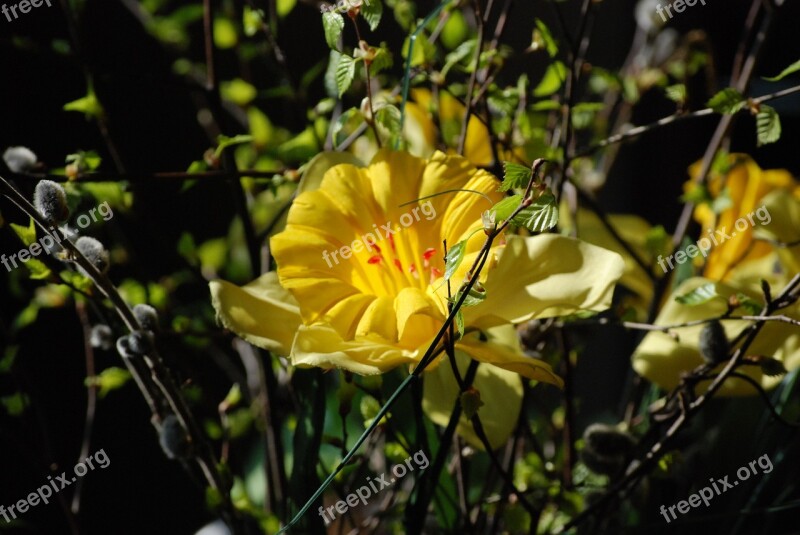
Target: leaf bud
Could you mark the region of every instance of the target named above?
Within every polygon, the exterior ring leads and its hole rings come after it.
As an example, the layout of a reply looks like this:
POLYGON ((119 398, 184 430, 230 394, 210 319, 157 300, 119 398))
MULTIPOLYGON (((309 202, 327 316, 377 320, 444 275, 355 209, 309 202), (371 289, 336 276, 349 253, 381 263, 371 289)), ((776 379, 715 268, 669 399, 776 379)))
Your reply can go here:
POLYGON ((705 361, 709 364, 716 364, 724 361, 728 359, 730 347, 728 340, 723 327, 718 320, 713 320, 704 326, 699 337, 699 349, 705 361))

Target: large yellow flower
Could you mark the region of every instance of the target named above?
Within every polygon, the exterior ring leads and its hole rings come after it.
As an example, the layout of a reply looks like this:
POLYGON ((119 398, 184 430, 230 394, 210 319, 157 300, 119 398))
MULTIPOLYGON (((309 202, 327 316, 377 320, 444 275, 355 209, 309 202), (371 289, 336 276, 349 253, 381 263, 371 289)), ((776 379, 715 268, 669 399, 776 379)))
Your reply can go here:
MULTIPOLYGON (((451 279, 455 292, 485 241, 481 216, 491 205, 484 196, 463 191, 447 193, 401 206, 408 202, 456 189, 478 191, 497 203, 497 179, 460 157, 436 153, 427 161, 405 153, 382 150, 367 167, 344 163, 327 168, 318 161, 310 167, 326 171, 316 190, 306 184, 289 211, 286 229, 272 238, 271 247, 278 269, 241 288, 221 280, 210 283, 212 301, 223 324, 253 344, 290 357, 295 366, 339 367, 359 374, 374 374, 418 362, 446 318, 447 310, 443 240, 451 247, 465 240, 465 258, 451 279)), ((476 384, 506 385, 489 395, 483 391, 484 410, 501 423, 491 433, 496 445, 513 428, 519 408, 520 376, 559 385, 561 381, 546 363, 524 355, 510 325, 533 318, 568 314, 583 310, 602 311, 609 306, 614 285, 622 273, 622 259, 615 253, 569 238, 553 235, 529 237, 510 236, 496 241, 481 277, 487 297, 480 305, 463 310, 468 333, 455 345, 458 350, 481 362, 495 365, 478 374, 476 384)), ((436 422, 445 410, 434 403, 425 407, 436 422)), ((316 177, 306 177, 307 182, 318 183, 316 177)), ((445 411, 451 412, 454 395, 445 411)))

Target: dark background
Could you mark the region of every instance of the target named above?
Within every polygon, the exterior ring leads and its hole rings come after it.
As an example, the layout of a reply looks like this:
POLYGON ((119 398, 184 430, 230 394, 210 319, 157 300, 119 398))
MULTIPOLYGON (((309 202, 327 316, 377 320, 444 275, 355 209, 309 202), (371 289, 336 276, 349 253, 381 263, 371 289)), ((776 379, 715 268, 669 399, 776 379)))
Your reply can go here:
MULTIPOLYGON (((171 73, 172 60, 120 3, 110 0, 89 0, 79 29, 83 59, 94 75, 97 93, 108 114, 110 134, 119 147, 121 159, 129 172, 178 171, 200 157, 210 145, 196 119, 192 88, 171 73)), ((44 483, 50 459, 56 462, 53 471, 71 470, 80 449, 86 399, 81 328, 72 307, 43 310, 35 324, 21 332, 14 342, 21 346, 13 378, 0 375, 0 395, 24 388, 33 402, 22 418, 0 417, 0 504, 13 504, 44 483)), ((99 402, 91 451, 103 448, 112 462, 108 469, 91 471, 84 483, 82 521, 86 534, 191 533, 212 518, 204 509, 203 494, 177 463, 168 461, 159 448, 146 406, 135 388, 127 387, 99 402)), ((0 148, 24 144, 52 167, 63 165, 63 156, 79 149, 100 151, 108 170, 112 164, 95 125, 80 114, 61 111, 63 104, 85 95, 84 73, 78 58, 54 53, 49 42, 69 39, 61 5, 35 9, 11 23, 0 17, 0 148)), ((235 209, 230 191, 223 183, 209 182, 182 194, 179 182, 135 184, 135 203, 131 213, 115 215, 104 232, 126 236, 133 261, 110 274, 115 281, 130 276, 147 282, 184 266, 174 244, 185 229, 195 234, 197 241, 226 234, 235 209)), ((678 198, 688 165, 701 157, 718 119, 707 118, 672 126, 646 135, 622 149, 600 200, 611 211, 633 212, 671 231, 681 207, 678 198)), ((592 352, 576 370, 581 426, 617 412, 632 347, 630 340, 614 335, 592 339, 592 352)), ((750 2, 709 0, 707 6, 696 5, 669 23, 681 32, 702 27, 712 41, 720 88, 725 86, 750 2)), ((731 149, 751 153, 763 168, 784 167, 800 176, 798 153, 800 96, 773 103, 781 116, 784 136, 779 143, 757 150, 752 120, 738 120, 731 149)), ((635 27, 632 1, 605 1, 600 7, 588 61, 612 70, 622 65, 635 27)), ((327 54, 317 7, 301 3, 282 23, 278 37, 293 72, 299 77, 327 54)), ((773 76, 800 57, 797 39, 800 3, 788 1, 765 46, 756 76, 773 76)), ((553 26, 551 10, 540 1, 516 1, 504 41, 518 50, 528 47, 532 23, 513 23, 541 16, 553 26)), ((19 533, 64 533, 64 518, 58 505, 38 505, 21 517, 33 526, 19 533)), ((8 344, 6 327, 27 303, 11 295, 6 271, 0 268, 0 345, 8 344)), ((272 121, 298 132, 304 127, 304 117, 288 101, 266 100, 261 107, 272 121)), ((644 124, 674 112, 668 101, 646 95, 633 118, 634 124, 644 124)), ((198 383, 212 377, 216 370, 201 354, 181 356, 198 383)), ((395 52, 402 41, 402 34, 387 12, 378 34, 395 52)), ((535 82, 543 66, 513 61, 503 81, 511 83, 516 73, 527 71, 535 82)), ((0 229, 0 251, 11 254, 21 246, 6 227, 0 229)), ((236 71, 232 54, 220 53, 220 79, 236 71)), ((4 199, 0 206, 4 218, 21 224, 26 219, 4 199)), ((97 366, 122 365, 114 352, 97 353, 97 366)), ((751 91, 756 96, 784 86, 755 80, 751 91)), ((201 61, 201 26, 194 26, 192 57, 201 61)), ((209 379, 206 400, 220 399, 226 389, 209 379)), ((274 84, 275 69, 268 65, 257 75, 266 86, 274 84)), ((568 22, 575 28, 577 1, 564 6, 568 22)), ((185 298, 205 300, 205 286, 198 285, 185 298)), ((314 103, 324 94, 318 78, 309 100, 314 103)), ((724 464, 730 469, 753 457, 734 456, 724 464)), ((17 181, 17 185, 29 196, 35 181, 17 181)), ((419 2, 418 15, 426 15, 435 2, 419 2)), ((749 445, 752 438, 742 425, 742 442, 749 445)), ((197 409, 213 415, 213 404, 197 409)))

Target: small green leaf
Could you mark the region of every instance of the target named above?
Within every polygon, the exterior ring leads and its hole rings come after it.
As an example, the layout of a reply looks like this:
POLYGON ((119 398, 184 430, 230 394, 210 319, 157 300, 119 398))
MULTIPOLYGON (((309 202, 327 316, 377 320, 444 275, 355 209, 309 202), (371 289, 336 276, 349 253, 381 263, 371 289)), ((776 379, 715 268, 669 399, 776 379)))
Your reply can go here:
POLYGON ((751 315, 757 315, 761 313, 763 306, 755 300, 743 293, 740 292, 736 294, 736 298, 739 302, 739 306, 743 307, 751 315))
POLYGON ((457 334, 458 334, 457 339, 460 339, 463 335, 465 330, 464 319, 463 313, 461 309, 459 309, 456 314, 454 318, 454 322, 457 334))
POLYGON ((25 264, 30 273, 30 278, 33 280, 45 280, 49 278, 52 272, 43 262, 39 260, 34 258, 30 258, 25 264))
POLYGON ((253 85, 239 78, 229 81, 223 81, 220 85, 220 92, 222 97, 240 106, 244 106, 251 102, 256 97, 257 91, 253 85))
POLYGON ((800 71, 800 60, 799 60, 785 68, 781 73, 774 77, 766 77, 762 79, 772 82, 780 81, 787 76, 796 72, 800 71))
POLYGON ((659 225, 651 228, 647 233, 645 237, 645 247, 649 254, 653 257, 664 254, 666 252, 669 242, 669 236, 663 226, 659 225))
POLYGON ((518 194, 505 198, 494 205, 490 211, 494 213, 496 222, 505 221, 515 211, 522 201, 522 194, 518 194))
POLYGON ((352 57, 346 54, 342 54, 339 58, 339 61, 336 70, 336 83, 340 99, 350 86, 354 78, 355 74, 356 60, 352 57))
POLYGON ((555 61, 549 65, 537 87, 534 89, 533 94, 536 97, 541 97, 548 96, 558 91, 566 78, 567 70, 566 66, 560 61, 555 61))
POLYGON ((514 223, 523 226, 532 232, 543 232, 552 228, 558 223, 559 213, 557 202, 553 193, 548 190, 539 196, 539 198, 528 207, 522 210, 513 220, 514 223))
POLYGON ((104 112, 103 108, 96 96, 93 90, 90 90, 86 96, 67 103, 62 107, 66 111, 74 111, 84 113, 87 118, 98 118, 103 116, 104 112))
POLYGON ((558 46, 549 29, 545 23, 536 17, 535 21, 536 29, 534 30, 531 47, 534 50, 538 50, 543 46, 551 58, 555 57, 558 52, 558 46))
POLYGON ((277 0, 276 5, 276 11, 279 17, 282 18, 286 17, 294 8, 296 4, 297 0, 277 0))
POLYGON ((450 249, 449 249, 445 258, 446 263, 445 266, 445 274, 444 276, 445 280, 449 280, 460 265, 465 255, 466 249, 466 240, 459 242, 458 243, 450 249))
POLYGON ((0 402, 11 416, 19 416, 29 404, 29 399, 27 395, 22 392, 17 392, 11 395, 0 398, 0 402))
POLYGON ((375 121, 380 130, 384 130, 388 133, 389 143, 386 143, 390 146, 394 146, 394 142, 401 133, 401 112, 396 106, 390 105, 384 105, 375 112, 375 121))
POLYGON ((695 306, 703 304, 718 296, 715 285, 712 283, 706 283, 691 291, 683 295, 675 297, 675 300, 679 303, 688 306, 695 306))
POLYGON ((383 7, 380 0, 365 0, 361 6, 361 13, 362 15, 368 23, 371 31, 374 31, 379 25, 383 12, 383 7))
POLYGON ((99 388, 98 393, 99 398, 104 398, 107 394, 124 386, 131 378, 131 374, 125 369, 117 367, 112 367, 104 370, 98 375, 94 377, 86 377, 85 382, 86 386, 95 386, 99 388))
POLYGON ((31 217, 28 228, 27 227, 13 223, 10 223, 10 226, 24 244, 27 247, 36 241, 36 228, 33 220, 31 217))
POLYGON ((370 65, 370 74, 374 76, 385 69, 390 68, 393 64, 393 59, 391 51, 383 45, 382 47, 375 49, 375 55, 370 65))
POLYGON ((323 25, 326 42, 331 49, 337 49, 338 40, 344 28, 344 19, 342 15, 334 11, 328 11, 322 14, 323 25))
POLYGON ((732 88, 726 88, 716 94, 708 101, 707 106, 711 108, 717 113, 730 114, 734 114, 744 107, 745 103, 745 99, 740 92, 732 88))
POLYGON ((504 172, 504 179, 498 191, 507 191, 511 189, 526 187, 532 176, 532 171, 529 167, 506 161, 503 162, 504 172))
POLYGON ((241 388, 238 383, 234 383, 225 398, 223 402, 228 408, 234 407, 240 403, 242 398, 241 388))
POLYGON ((216 46, 221 49, 229 49, 235 47, 238 41, 238 38, 235 25, 230 19, 219 17, 214 19, 213 32, 213 39, 216 46))
POLYGON ((775 142, 780 139, 782 130, 779 116, 774 108, 766 105, 762 105, 756 117, 757 131, 757 143, 758 147, 775 142))
POLYGON ((687 92, 685 84, 675 84, 665 88, 665 93, 668 98, 673 101, 677 103, 682 103, 686 101, 687 97, 687 92))
POLYGON ((254 9, 247 5, 244 5, 243 10, 243 24, 244 34, 248 37, 253 37, 258 31, 262 24, 263 19, 260 10, 254 9))
POLYGON ((347 110, 338 117, 331 127, 331 136, 335 147, 338 147, 345 139, 363 120, 363 116, 360 109, 354 107, 347 110))

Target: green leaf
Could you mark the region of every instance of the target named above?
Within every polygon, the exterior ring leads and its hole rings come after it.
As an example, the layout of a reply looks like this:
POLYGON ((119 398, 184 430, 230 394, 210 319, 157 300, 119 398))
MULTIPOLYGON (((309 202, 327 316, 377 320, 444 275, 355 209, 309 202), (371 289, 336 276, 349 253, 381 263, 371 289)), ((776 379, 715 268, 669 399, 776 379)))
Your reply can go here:
POLYGON ((322 16, 325 38, 328 45, 331 49, 337 49, 338 40, 344 28, 344 19, 342 15, 334 11, 326 11, 322 16))
POLYGON ((716 286, 712 283, 706 283, 685 294, 680 296, 676 296, 675 300, 679 303, 688 306, 695 306, 703 304, 714 298, 719 296, 716 291, 716 286))
POLYGON ((104 114, 104 109, 91 88, 86 96, 67 103, 62 107, 66 111, 74 111, 82 113, 88 118, 101 118, 104 114))
POLYGON ((682 103, 686 101, 687 97, 687 92, 685 84, 675 84, 665 88, 665 93, 668 98, 673 101, 677 103, 682 103))
POLYGON ((458 335, 457 338, 460 339, 463 335, 465 330, 464 319, 463 313, 461 309, 459 309, 456 314, 454 318, 454 322, 456 330, 458 335))
POLYGON ((390 68, 393 64, 393 58, 390 50, 384 46, 380 46, 382 47, 375 49, 375 55, 370 65, 370 74, 374 76, 385 69, 390 68))
POLYGON ((248 5, 244 5, 243 10, 243 24, 244 34, 248 37, 253 37, 261 27, 262 21, 262 16, 260 10, 253 9, 248 5))
POLYGON ((559 211, 556 199, 552 192, 548 190, 539 196, 539 198, 528 207, 522 210, 513 220, 514 223, 523 226, 532 232, 543 232, 552 228, 558 223, 559 211))
POLYGON ((29 399, 27 395, 22 392, 17 392, 11 395, 0 398, 0 402, 11 416, 19 416, 29 404, 29 399))
POLYGON ((36 241, 36 228, 33 220, 31 217, 28 228, 27 227, 13 223, 10 223, 10 226, 20 239, 27 248, 29 246, 36 241))
POLYGON ((234 383, 225 398, 223 402, 228 408, 234 407, 240 403, 242 398, 241 388, 238 383, 234 383))
POLYGON ((495 221, 498 222, 505 221, 515 211, 522 201, 522 194, 518 194, 505 198, 494 205, 491 210, 495 215, 495 221))
POLYGON ((336 70, 336 83, 340 99, 350 86, 354 78, 355 74, 356 60, 347 54, 343 54, 339 57, 339 61, 336 70))
POLYGON ((740 306, 744 308, 751 315, 758 315, 762 312, 763 305, 750 297, 743 293, 740 292, 736 294, 736 297, 739 302, 740 306))
POLYGON ((131 374, 125 369, 117 367, 112 367, 104 370, 98 375, 94 377, 87 377, 85 380, 85 386, 95 386, 99 388, 98 393, 99 398, 104 398, 107 394, 124 386, 131 378, 131 374))
POLYGON ((239 78, 229 81, 223 81, 220 85, 220 91, 223 98, 232 102, 240 106, 244 106, 251 102, 257 95, 257 90, 253 85, 239 78))
POLYGON ((276 5, 276 11, 279 17, 282 18, 286 17, 294 8, 296 4, 297 0, 277 0, 276 5))
POLYGON ((371 31, 374 31, 378 26, 383 13, 383 7, 380 0, 365 0, 361 6, 361 13, 362 15, 368 23, 371 31))
POLYGON ((331 127, 331 136, 335 147, 339 146, 354 129, 358 127, 363 120, 363 115, 359 109, 354 107, 347 110, 338 117, 331 127))
POLYGON ((466 249, 466 240, 465 240, 458 243, 450 249, 449 249, 445 258, 445 274, 444 276, 445 280, 449 280, 461 264, 465 255, 466 249))
POLYGON ((386 145, 394 146, 394 142, 401 134, 401 112, 395 105, 384 105, 375 112, 375 121, 379 129, 385 130, 388 134, 389 141, 386 145))
POLYGON ((98 153, 94 151, 79 151, 79 152, 67 155, 65 161, 69 164, 71 163, 76 165, 80 172, 93 172, 97 170, 102 163, 102 159, 98 153))
POLYGON ((558 46, 549 29, 545 23, 536 17, 535 21, 536 29, 534 30, 531 47, 533 50, 537 50, 543 46, 551 58, 555 57, 558 52, 558 46))
POLYGON ((708 101, 707 106, 711 108, 718 113, 729 114, 733 114, 742 109, 745 104, 745 100, 741 93, 735 89, 731 88, 726 88, 716 94, 708 101))
POLYGON ((666 252, 669 242, 669 236, 663 226, 659 225, 658 226, 652 227, 645 236, 645 247, 649 254, 653 257, 664 254, 666 252))
POLYGON ((238 41, 238 38, 235 25, 230 19, 219 17, 214 19, 213 32, 213 39, 216 46, 221 49, 229 49, 235 47, 238 41))
POLYGON ((511 189, 526 187, 532 176, 532 171, 530 167, 506 161, 503 162, 504 174, 504 178, 502 183, 499 188, 499 191, 507 191, 511 189))
POLYGON ((567 69, 563 63, 559 61, 556 61, 549 65, 542 78, 542 79, 534 90, 533 95, 536 97, 541 97, 548 96, 559 90, 564 80, 566 79, 567 69))
POLYGON ((51 270, 41 261, 35 258, 31 258, 24 264, 30 273, 30 278, 33 280, 45 280, 49 278, 51 274, 51 270))
POLYGON ((774 108, 766 105, 762 105, 756 117, 757 133, 757 143, 758 147, 775 142, 780 139, 782 130, 779 116, 774 108))
POLYGON ((800 60, 799 60, 785 68, 781 73, 774 77, 766 77, 762 79, 772 82, 780 81, 787 76, 796 72, 800 71, 800 60))

